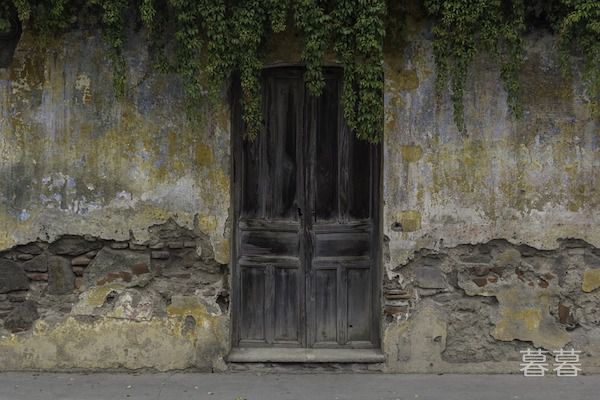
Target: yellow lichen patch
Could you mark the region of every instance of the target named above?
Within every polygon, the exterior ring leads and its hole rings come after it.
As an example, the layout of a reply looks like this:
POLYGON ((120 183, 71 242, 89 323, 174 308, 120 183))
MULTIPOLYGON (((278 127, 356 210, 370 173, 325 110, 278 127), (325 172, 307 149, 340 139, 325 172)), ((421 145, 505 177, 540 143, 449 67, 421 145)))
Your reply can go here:
POLYGON ((214 157, 212 149, 207 145, 199 142, 196 146, 196 164, 199 166, 208 166, 214 164, 214 157))
POLYGON ((196 325, 202 329, 213 332, 217 336, 219 336, 217 329, 217 323, 216 325, 217 318, 209 313, 206 306, 198 301, 197 297, 187 296, 172 296, 172 303, 167 308, 167 314, 169 317, 176 318, 183 320, 187 317, 190 316, 194 318, 196 325))
POLYGON ((404 106, 403 100, 398 96, 393 95, 390 99, 388 104, 386 104, 385 111, 385 126, 384 124, 385 133, 390 133, 383 136, 386 141, 386 145, 396 145, 393 139, 394 137, 392 134, 396 128, 396 122, 397 113, 398 109, 404 106))
POLYGON ((413 69, 408 70, 403 70, 399 71, 395 78, 396 88, 401 91, 407 91, 416 90, 419 86, 419 80, 417 75, 417 71, 413 69))
POLYGON ((510 287, 512 288, 502 290, 496 294, 500 306, 499 318, 492 333, 493 337, 499 340, 506 341, 519 340, 532 341, 536 347, 543 347, 547 349, 561 348, 570 340, 569 335, 549 314, 550 298, 546 292, 540 293, 528 288, 510 287))
POLYGON ((199 227, 202 232, 207 233, 207 234, 212 233, 216 230, 218 222, 215 216, 211 215, 201 215, 198 221, 199 227))
POLYGON ((589 269, 584 272, 582 287, 582 290, 587 293, 591 292, 599 288, 600 288, 600 268, 596 269, 589 269))
POLYGON ((183 317, 190 316, 194 317, 198 321, 202 321, 206 319, 209 315, 207 309, 205 305, 200 303, 197 298, 193 297, 185 296, 173 296, 173 303, 167 307, 167 315, 171 317, 183 317))
POLYGON ((406 210, 398 212, 394 215, 395 221, 401 224, 402 230, 404 232, 412 232, 417 231, 421 229, 421 212, 414 210, 406 210))
POLYGON ((403 145, 400 147, 401 151, 402 158, 404 161, 409 163, 418 161, 421 159, 423 152, 421 147, 420 146, 410 145, 403 145))
POLYGON ((215 247, 215 261, 216 261, 222 264, 228 264, 230 260, 230 242, 228 239, 224 239, 219 241, 215 247))
POLYGON ((116 285, 112 284, 112 285, 103 286, 99 287, 95 287, 91 289, 87 292, 87 303, 92 306, 96 307, 100 307, 104 304, 109 293, 115 291, 119 291, 123 289, 123 285, 116 285))
POLYGON ((131 369, 148 368, 161 371, 194 367, 211 367, 225 351, 223 338, 226 333, 219 331, 220 324, 213 323, 214 330, 197 329, 183 334, 184 318, 155 318, 149 321, 136 322, 115 318, 99 318, 89 322, 70 317, 54 326, 41 329, 36 329, 30 334, 9 335, 0 339, 0 352, 2 359, 0 370, 53 369, 66 369, 79 368, 83 369, 124 368, 131 369))

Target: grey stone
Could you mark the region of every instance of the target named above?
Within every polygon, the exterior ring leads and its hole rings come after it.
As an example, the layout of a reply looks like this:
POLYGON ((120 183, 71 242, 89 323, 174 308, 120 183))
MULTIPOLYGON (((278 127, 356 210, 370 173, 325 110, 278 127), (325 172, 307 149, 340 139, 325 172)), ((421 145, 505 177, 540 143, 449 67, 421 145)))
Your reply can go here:
POLYGON ((30 254, 18 254, 17 257, 18 260, 22 261, 26 261, 31 260, 34 256, 30 254))
POLYGON ((127 249, 129 246, 128 242, 113 242, 115 243, 111 243, 110 246, 113 249, 127 249))
POLYGON ((22 264, 23 268, 26 272, 48 272, 48 255, 44 253, 22 264))
POLYGON ((83 277, 84 282, 89 286, 97 285, 99 281, 111 273, 130 273, 141 265, 150 266, 150 258, 147 253, 135 252, 130 251, 116 250, 104 247, 96 256, 88 266, 85 271, 83 277))
POLYGON ((48 293, 55 295, 62 295, 71 293, 73 291, 75 282, 75 276, 71 268, 69 260, 65 258, 56 256, 50 256, 48 259, 48 293))
POLYGON ((473 255, 469 255, 462 257, 461 256, 461 260, 466 263, 487 263, 491 262, 492 258, 489 254, 471 254, 473 255))
POLYGON ((170 257, 170 253, 167 251, 152 251, 151 254, 152 258, 155 259, 167 259, 170 257))
POLYGON ((18 291, 16 292, 12 292, 7 294, 6 296, 9 302, 22 302, 26 300, 27 295, 28 291, 18 291))
POLYGON ((16 263, 12 261, 4 259, 0 259, 0 293, 6 293, 18 290, 25 290, 29 289, 29 281, 23 269, 16 263))
POLYGON ((37 306, 35 302, 30 300, 26 300, 18 305, 9 313, 5 319, 4 324, 4 328, 14 333, 30 330, 33 324, 39 317, 37 310, 37 306))
POLYGON ((92 250, 98 249, 102 247, 102 243, 97 241, 90 241, 78 236, 64 236, 49 246, 49 251, 54 254, 59 255, 63 255, 78 256, 86 253, 92 250))
POLYGON ((41 254, 44 251, 41 247, 34 243, 29 243, 31 244, 21 245, 16 247, 17 251, 24 254, 37 255, 41 254))
POLYGON ((443 276, 443 274, 439 268, 424 266, 416 269, 415 272, 415 276, 417 285, 422 288, 430 289, 445 288, 446 286, 443 276))

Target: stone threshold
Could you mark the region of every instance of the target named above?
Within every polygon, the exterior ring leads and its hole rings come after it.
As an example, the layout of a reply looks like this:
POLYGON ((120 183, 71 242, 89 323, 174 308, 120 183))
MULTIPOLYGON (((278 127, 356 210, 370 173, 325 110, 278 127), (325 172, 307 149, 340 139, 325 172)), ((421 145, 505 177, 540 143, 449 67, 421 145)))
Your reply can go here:
POLYGON ((305 348, 233 348, 225 359, 229 362, 238 363, 267 362, 282 363, 381 363, 385 361, 385 355, 378 349, 323 349, 313 348, 309 349, 305 348))

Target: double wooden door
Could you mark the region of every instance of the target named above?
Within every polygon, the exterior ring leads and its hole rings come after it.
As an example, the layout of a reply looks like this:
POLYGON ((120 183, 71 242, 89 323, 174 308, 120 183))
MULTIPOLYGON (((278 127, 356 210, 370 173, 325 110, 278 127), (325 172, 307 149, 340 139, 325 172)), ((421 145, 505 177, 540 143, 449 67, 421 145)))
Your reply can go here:
POLYGON ((340 101, 342 85, 340 69, 326 69, 324 92, 319 98, 309 96, 305 87, 302 68, 284 67, 264 70, 263 79, 263 103, 264 130, 254 142, 242 140, 243 128, 238 101, 233 101, 235 216, 233 282, 233 347, 330 347, 369 348, 379 346, 378 279, 379 236, 378 232, 379 166, 379 147, 357 139, 345 126, 340 101))

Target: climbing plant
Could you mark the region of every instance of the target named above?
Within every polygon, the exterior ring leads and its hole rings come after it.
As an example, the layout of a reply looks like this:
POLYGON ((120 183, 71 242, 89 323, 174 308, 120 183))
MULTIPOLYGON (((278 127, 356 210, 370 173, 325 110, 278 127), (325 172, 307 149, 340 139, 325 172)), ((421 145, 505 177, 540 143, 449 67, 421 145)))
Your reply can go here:
MULTIPOLYGON (((180 74, 187 100, 193 110, 207 96, 213 103, 220 98, 225 84, 232 75, 237 75, 241 84, 243 117, 248 139, 255 138, 262 126, 260 76, 263 48, 269 37, 291 25, 302 35, 304 43, 302 54, 308 93, 317 97, 324 87, 322 65, 326 54, 333 54, 344 68, 343 108, 346 121, 359 138, 373 142, 380 141, 383 128, 383 41, 385 32, 396 29, 390 37, 396 42, 407 9, 395 0, 0 0, 0 33, 10 31, 16 19, 24 26, 48 37, 82 26, 100 26, 109 51, 109 59, 113 69, 116 96, 127 95, 127 62, 124 51, 128 31, 145 27, 153 63, 157 70, 180 74)), ((470 65, 478 53, 489 54, 497 62, 508 96, 508 104, 517 117, 521 112, 518 78, 524 55, 523 39, 533 14, 537 20, 542 13, 549 26, 558 35, 565 72, 570 71, 572 53, 577 52, 585 58, 584 77, 590 102, 600 109, 600 1, 590 0, 422 0, 421 4, 433 23, 434 49, 438 73, 437 84, 439 91, 449 90, 456 124, 464 131, 463 97, 470 65)))
POLYGON ((557 24, 560 35, 560 43, 562 63, 565 73, 570 73, 570 63, 569 56, 574 48, 584 55, 585 61, 583 76, 586 83, 587 92, 594 116, 600 116, 600 0, 562 0, 567 9, 566 16, 557 24))
POLYGON ((508 93, 509 104, 514 113, 520 116, 520 108, 517 99, 519 87, 518 74, 523 58, 524 7, 523 0, 425 0, 425 4, 429 12, 436 20, 433 30, 434 38, 434 50, 438 69, 437 84, 438 90, 443 90, 450 84, 451 97, 454 111, 454 118, 459 129, 464 130, 464 113, 463 98, 468 69, 477 53, 486 52, 495 58, 500 67, 501 75, 508 93))

